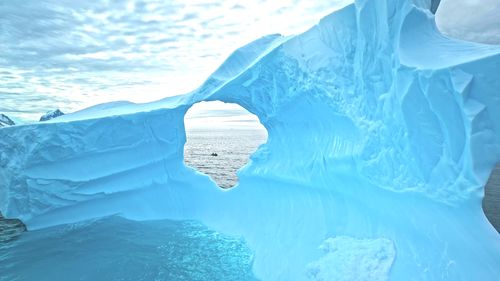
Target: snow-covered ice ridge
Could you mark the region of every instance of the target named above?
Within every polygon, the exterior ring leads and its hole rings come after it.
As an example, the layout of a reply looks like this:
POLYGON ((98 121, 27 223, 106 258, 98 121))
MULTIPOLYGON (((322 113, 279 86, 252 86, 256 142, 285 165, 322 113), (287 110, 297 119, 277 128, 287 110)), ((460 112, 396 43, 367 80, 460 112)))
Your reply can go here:
POLYGON ((496 280, 500 274, 500 237, 486 219, 481 209, 483 187, 493 166, 500 158, 500 47, 452 40, 440 34, 428 9, 431 1, 360 0, 326 17, 305 33, 288 37, 277 35, 266 36, 235 51, 201 87, 190 93, 147 104, 120 102, 100 105, 42 123, 0 129, 0 210, 8 217, 19 217, 32 229, 116 213, 137 220, 159 218, 198 220, 218 231, 243 236, 255 253, 255 275, 264 280, 416 280, 496 280), (256 115, 269 132, 268 141, 251 157, 252 161, 239 172, 240 184, 231 190, 218 189, 211 180, 183 165, 183 146, 186 139, 183 121, 184 114, 194 103, 210 100, 237 103, 256 115))

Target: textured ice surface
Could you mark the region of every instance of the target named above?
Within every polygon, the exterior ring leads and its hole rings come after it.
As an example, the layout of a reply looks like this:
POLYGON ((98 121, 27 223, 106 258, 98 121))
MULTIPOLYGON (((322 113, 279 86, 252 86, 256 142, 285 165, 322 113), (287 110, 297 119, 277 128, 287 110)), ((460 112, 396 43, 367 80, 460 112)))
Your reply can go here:
POLYGON ((432 1, 361 0, 326 17, 305 33, 295 36, 269 35, 239 49, 199 88, 191 93, 147 104, 120 102, 100 105, 43 123, 0 129, 0 209, 6 216, 22 218, 31 229, 114 214, 139 220, 158 218, 197 220, 218 231, 243 236, 255 254, 253 272, 262 280, 307 280, 311 264, 326 276, 326 263, 339 268, 340 255, 356 255, 355 249, 362 248, 363 267, 342 267, 344 276, 377 276, 378 280, 496 280, 500 274, 500 237, 486 219, 481 209, 484 185, 493 166, 500 158, 500 78, 500 47, 453 40, 439 34, 429 7, 432 1), (184 113, 195 103, 209 100, 237 103, 258 117, 269 133, 268 141, 251 157, 252 161, 239 172, 240 184, 230 191, 221 190, 207 177, 183 165, 183 146, 185 142, 184 113), (319 245, 332 243, 341 251, 321 252, 319 245), (382 260, 378 252, 388 256, 382 260))
POLYGON ((321 259, 309 265, 309 275, 312 280, 361 281, 372 281, 387 280, 389 271, 395 256, 395 250, 392 242, 386 239, 354 239, 351 237, 335 237, 326 240, 321 247, 325 254, 321 259))

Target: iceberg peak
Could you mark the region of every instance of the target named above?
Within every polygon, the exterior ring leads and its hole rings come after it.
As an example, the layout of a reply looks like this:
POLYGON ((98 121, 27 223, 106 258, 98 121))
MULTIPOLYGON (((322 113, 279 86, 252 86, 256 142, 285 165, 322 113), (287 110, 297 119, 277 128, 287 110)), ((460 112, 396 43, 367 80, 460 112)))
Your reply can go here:
POLYGON ((58 117, 64 115, 64 114, 60 109, 57 109, 49 111, 40 118, 40 122, 47 121, 58 117))

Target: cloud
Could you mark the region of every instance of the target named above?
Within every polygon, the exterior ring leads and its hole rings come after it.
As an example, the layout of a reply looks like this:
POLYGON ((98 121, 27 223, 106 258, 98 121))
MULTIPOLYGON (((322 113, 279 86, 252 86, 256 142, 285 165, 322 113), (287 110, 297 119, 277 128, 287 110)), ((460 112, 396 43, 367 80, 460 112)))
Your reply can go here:
MULTIPOLYGON (((0 47, 2 54, 0 61, 0 111, 35 120, 48 110, 56 107, 69 112, 99 103, 117 100, 130 100, 136 102, 145 102, 188 92, 200 85, 224 60, 235 49, 262 36, 275 33, 290 34, 300 33, 316 23, 324 16, 352 2, 347 0, 320 0, 316 1, 298 0, 269 1, 203 0, 182 1, 146 0, 112 1, 106 0, 84 1, 62 0, 26 0, 22 1, 3 1, 0 7, 0 47)), ((442 0, 436 16, 439 29, 449 36, 465 40, 496 44, 500 43, 500 0, 442 0)), ((241 114, 237 109, 211 108, 219 115, 229 116, 241 114)), ((198 112, 198 116, 210 117, 212 113, 198 112)))
POLYGON ((0 92, 16 92, 16 96, 4 95, 1 103, 22 113, 26 107, 44 113, 47 106, 64 108, 71 111, 100 102, 111 101, 116 99, 143 102, 183 93, 196 88, 236 48, 269 33, 297 33, 316 23, 321 17, 350 1, 329 1, 325 0, 313 2, 304 0, 264 1, 227 1, 205 0, 184 1, 142 0, 116 1, 25 0, 21 1, 4 1, 0 7, 0 46, 2 53, 0 60, 0 92), (31 99, 36 95, 41 96, 40 100, 31 99))
POLYGON ((229 103, 225 103, 218 101, 212 101, 210 102, 201 102, 194 105, 190 108, 186 114, 185 119, 195 119, 213 117, 222 117, 226 118, 231 117, 236 117, 247 116, 251 114, 242 107, 236 104, 229 103))

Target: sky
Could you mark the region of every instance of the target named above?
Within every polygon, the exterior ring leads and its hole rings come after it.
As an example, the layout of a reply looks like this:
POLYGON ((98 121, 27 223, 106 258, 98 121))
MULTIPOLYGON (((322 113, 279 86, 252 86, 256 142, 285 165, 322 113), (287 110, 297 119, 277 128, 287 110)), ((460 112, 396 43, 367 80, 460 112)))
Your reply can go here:
MULTIPOLYGON (((44 112, 58 108, 68 113, 104 102, 123 100, 138 102, 154 101, 165 97, 186 93, 196 88, 237 48, 267 34, 279 33, 287 35, 300 33, 315 24, 324 16, 352 2, 352 0, 282 0, 278 1, 196 0, 103 0, 85 1, 63 0, 0 0, 0 112, 18 120, 37 120, 44 112)), ((443 0, 437 14, 438 27, 446 34, 463 39, 500 44, 500 0, 443 0)), ((236 106, 220 104, 214 108, 205 106, 207 110, 221 114, 236 112, 236 106)))
POLYGON ((42 113, 58 107, 66 113, 104 102, 122 100, 137 102, 147 102, 170 96, 186 93, 196 88, 237 48, 265 35, 274 33, 295 34, 306 30, 322 17, 343 6, 344 0, 322 0, 318 1, 298 0, 265 1, 203 0, 105 0, 85 1, 63 0, 0 0, 0 82, 0 111, 10 116, 36 120, 42 113))
POLYGON ((255 130, 266 131, 265 129, 256 116, 250 113, 242 107, 236 104, 225 103, 218 101, 211 101, 209 102, 202 102, 194 104, 188 111, 185 116, 185 127, 187 131, 205 130, 209 130, 211 131, 220 129, 227 130, 255 130))

